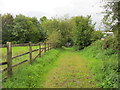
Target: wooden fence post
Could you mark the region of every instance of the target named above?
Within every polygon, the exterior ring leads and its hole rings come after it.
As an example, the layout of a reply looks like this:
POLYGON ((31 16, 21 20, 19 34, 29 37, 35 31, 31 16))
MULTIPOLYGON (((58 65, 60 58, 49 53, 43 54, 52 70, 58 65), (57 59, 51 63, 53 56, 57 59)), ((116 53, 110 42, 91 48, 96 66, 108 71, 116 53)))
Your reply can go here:
POLYGON ((53 48, 53 42, 51 45, 51 48, 53 48))
POLYGON ((48 52, 49 50, 49 42, 48 44, 48 52))
POLYGON ((41 56, 41 43, 39 43, 39 56, 41 56))
POLYGON ((51 48, 51 43, 49 43, 49 51, 51 48))
POLYGON ((30 62, 31 65, 32 63, 32 44, 33 43, 29 42, 29 53, 30 51, 29 55, 31 56, 29 56, 30 62))
POLYGON ((45 53, 46 51, 46 43, 44 43, 45 47, 45 53))
POLYGON ((11 42, 7 42, 7 73, 8 77, 12 76, 12 47, 11 42))
POLYGON ((49 51, 50 49, 50 42, 49 44, 49 51))
POLYGON ((50 48, 51 51, 51 42, 49 46, 50 48))
POLYGON ((51 46, 51 42, 50 45, 50 51, 52 47, 51 46))

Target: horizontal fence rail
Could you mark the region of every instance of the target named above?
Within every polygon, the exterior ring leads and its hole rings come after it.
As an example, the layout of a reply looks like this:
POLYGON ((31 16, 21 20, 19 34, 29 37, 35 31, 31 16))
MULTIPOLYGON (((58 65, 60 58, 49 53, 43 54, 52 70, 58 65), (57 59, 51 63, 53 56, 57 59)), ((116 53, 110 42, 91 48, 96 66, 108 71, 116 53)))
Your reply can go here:
POLYGON ((32 64, 34 60, 38 57, 40 57, 42 53, 48 51, 53 48, 52 43, 44 43, 32 44, 31 42, 24 44, 13 44, 12 46, 11 42, 7 42, 7 44, 1 45, 0 46, 0 47, 5 48, 7 48, 7 58, 5 62, 1 62, 0 65, 6 65, 8 66, 0 71, 1 72, 7 71, 7 77, 11 77, 13 73, 12 69, 14 68, 12 67, 15 67, 19 65, 29 61, 30 63, 31 64, 32 64), (15 56, 12 56, 12 47, 16 47, 17 46, 29 46, 29 51, 15 56), (29 54, 29 60, 25 60, 13 65, 12 64, 12 60, 19 57, 29 54), (37 51, 38 51, 39 51, 37 55, 33 58, 32 53, 37 51), (39 46, 39 48, 37 49, 32 50, 32 46, 39 46), (44 46, 45 47, 42 46, 43 44, 44 46))
POLYGON ((6 65, 7 63, 8 62, 4 62, 0 63, 0 65, 6 65))
MULTIPOLYGON (((28 52, 18 55, 15 56, 11 58, 14 59, 21 56, 31 53, 29 52, 28 52)), ((33 52, 40 50, 38 49, 36 49, 31 52, 33 52)), ((40 49, 44 49, 45 48, 40 48, 40 49)))
MULTIPOLYGON (((23 46, 29 46, 29 43, 24 43, 26 44, 12 44, 12 47, 23 46)), ((6 48, 8 46, 5 44, 0 44, 0 48, 6 48)))
MULTIPOLYGON (((19 65, 28 61, 29 60, 25 60, 23 61, 18 63, 14 65, 11 66, 13 67, 18 66, 19 65)), ((3 72, 7 70, 7 68, 4 68, 4 69, 0 71, 1 72, 3 72)))

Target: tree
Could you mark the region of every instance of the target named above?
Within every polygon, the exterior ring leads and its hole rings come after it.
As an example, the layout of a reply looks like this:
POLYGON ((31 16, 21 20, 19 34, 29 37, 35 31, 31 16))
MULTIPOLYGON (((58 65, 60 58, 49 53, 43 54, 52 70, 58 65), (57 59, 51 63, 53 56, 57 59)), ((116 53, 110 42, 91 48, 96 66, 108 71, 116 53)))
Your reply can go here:
POLYGON ((47 36, 46 37, 46 41, 52 41, 53 38, 50 37, 55 37, 56 35, 56 38, 54 38, 55 44, 57 47, 61 47, 61 46, 65 45, 65 44, 71 37, 70 33, 71 35, 72 25, 73 27, 71 20, 69 19, 56 18, 58 19, 54 18, 51 18, 53 19, 48 19, 46 20, 41 24, 47 36))
POLYGON ((120 1, 116 1, 116 2, 113 0, 110 1, 112 2, 105 2, 104 9, 105 9, 104 14, 105 14, 103 20, 103 24, 116 34, 118 33, 118 30, 117 28, 120 27, 120 1), (116 31, 117 33, 115 33, 116 31))
POLYGON ((13 28, 13 21, 14 19, 12 15, 10 14, 6 14, 2 15, 2 43, 4 44, 8 41, 12 41, 13 37, 12 39, 13 36, 11 32, 12 32, 13 28))
POLYGON ((14 20, 14 32, 12 33, 14 36, 14 41, 17 41, 17 43, 26 43, 30 41, 34 43, 36 43, 42 40, 43 38, 43 34, 41 26, 38 21, 35 17, 32 18, 24 16, 25 15, 19 14, 21 15, 17 15, 14 20))
MULTIPOLYGON (((113 41, 116 41, 112 43, 116 45, 114 45, 112 46, 118 45, 115 47, 119 47, 119 45, 120 37, 119 39, 120 32, 119 28, 120 30, 120 1, 117 1, 111 0, 111 2, 106 2, 104 6, 105 11, 104 14, 105 14, 103 20, 104 25, 105 25, 110 28, 109 32, 110 31, 114 32, 114 37, 115 35, 114 39, 117 39, 113 41)), ((116 48, 119 49, 120 51, 120 48, 116 48)))
POLYGON ((36 43, 40 41, 43 41, 45 38, 44 32, 42 28, 40 23, 38 22, 37 18, 34 17, 29 19, 32 21, 31 29, 32 31, 32 35, 30 32, 31 36, 30 39, 31 41, 36 43))
POLYGON ((91 40, 94 41, 98 40, 102 38, 104 34, 103 35, 102 31, 98 30, 100 31, 93 31, 91 40))
POLYGON ((30 31, 31 29, 30 28, 32 23, 29 19, 28 21, 28 18, 21 14, 20 15, 16 15, 15 20, 14 18, 14 22, 15 26, 14 24, 14 30, 13 34, 14 36, 14 40, 18 42, 16 43, 24 43, 26 41, 30 41, 30 37, 29 39, 30 35, 31 32, 30 31))
POLYGON ((2 44, 2 15, 0 13, 0 44, 2 44))
POLYGON ((85 17, 81 16, 76 16, 78 17, 73 17, 72 20, 73 20, 75 25, 74 24, 73 33, 73 39, 75 47, 76 50, 80 50, 86 47, 91 44, 92 40, 91 41, 92 35, 93 30, 94 32, 94 25, 91 24, 91 21, 90 16, 85 17))
POLYGON ((48 17, 44 16, 40 18, 40 23, 42 23, 48 19, 46 18, 48 17))

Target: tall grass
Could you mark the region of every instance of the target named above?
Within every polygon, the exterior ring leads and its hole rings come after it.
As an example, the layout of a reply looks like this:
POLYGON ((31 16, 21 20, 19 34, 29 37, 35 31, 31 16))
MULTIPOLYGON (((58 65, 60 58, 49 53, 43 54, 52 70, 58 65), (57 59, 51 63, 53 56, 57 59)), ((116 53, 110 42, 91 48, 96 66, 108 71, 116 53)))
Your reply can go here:
POLYGON ((28 64, 23 64, 21 67, 17 68, 16 72, 14 72, 13 76, 5 81, 4 83, 3 81, 3 88, 40 88, 42 87, 42 83, 44 80, 44 74, 50 70, 48 69, 52 69, 50 68, 54 67, 54 62, 56 61, 59 54, 62 50, 58 49, 60 50, 56 49, 56 50, 54 49, 48 52, 44 53, 42 57, 36 59, 34 63, 32 65, 28 64))
POLYGON ((118 70, 119 72, 118 67, 118 53, 112 49, 104 49, 103 50, 102 45, 104 41, 98 40, 100 41, 97 41, 90 46, 85 48, 84 50, 80 51, 80 54, 84 56, 89 61, 89 65, 92 71, 95 75, 95 79, 99 82, 98 86, 100 87, 107 88, 117 88, 118 86, 118 70))

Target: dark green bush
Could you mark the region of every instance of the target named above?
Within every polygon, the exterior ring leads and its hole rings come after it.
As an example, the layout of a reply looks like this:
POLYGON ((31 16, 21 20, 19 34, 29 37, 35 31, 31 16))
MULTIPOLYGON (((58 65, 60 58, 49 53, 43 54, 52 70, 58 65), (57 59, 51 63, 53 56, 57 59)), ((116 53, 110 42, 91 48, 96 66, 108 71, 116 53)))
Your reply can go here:
POLYGON ((91 40, 94 41, 98 40, 102 38, 104 34, 103 35, 102 31, 93 31, 91 40))
POLYGON ((118 50, 119 46, 118 48, 118 43, 117 38, 112 36, 108 36, 108 38, 107 36, 103 42, 103 47, 102 45, 103 49, 110 49, 110 48, 114 50, 118 50))

